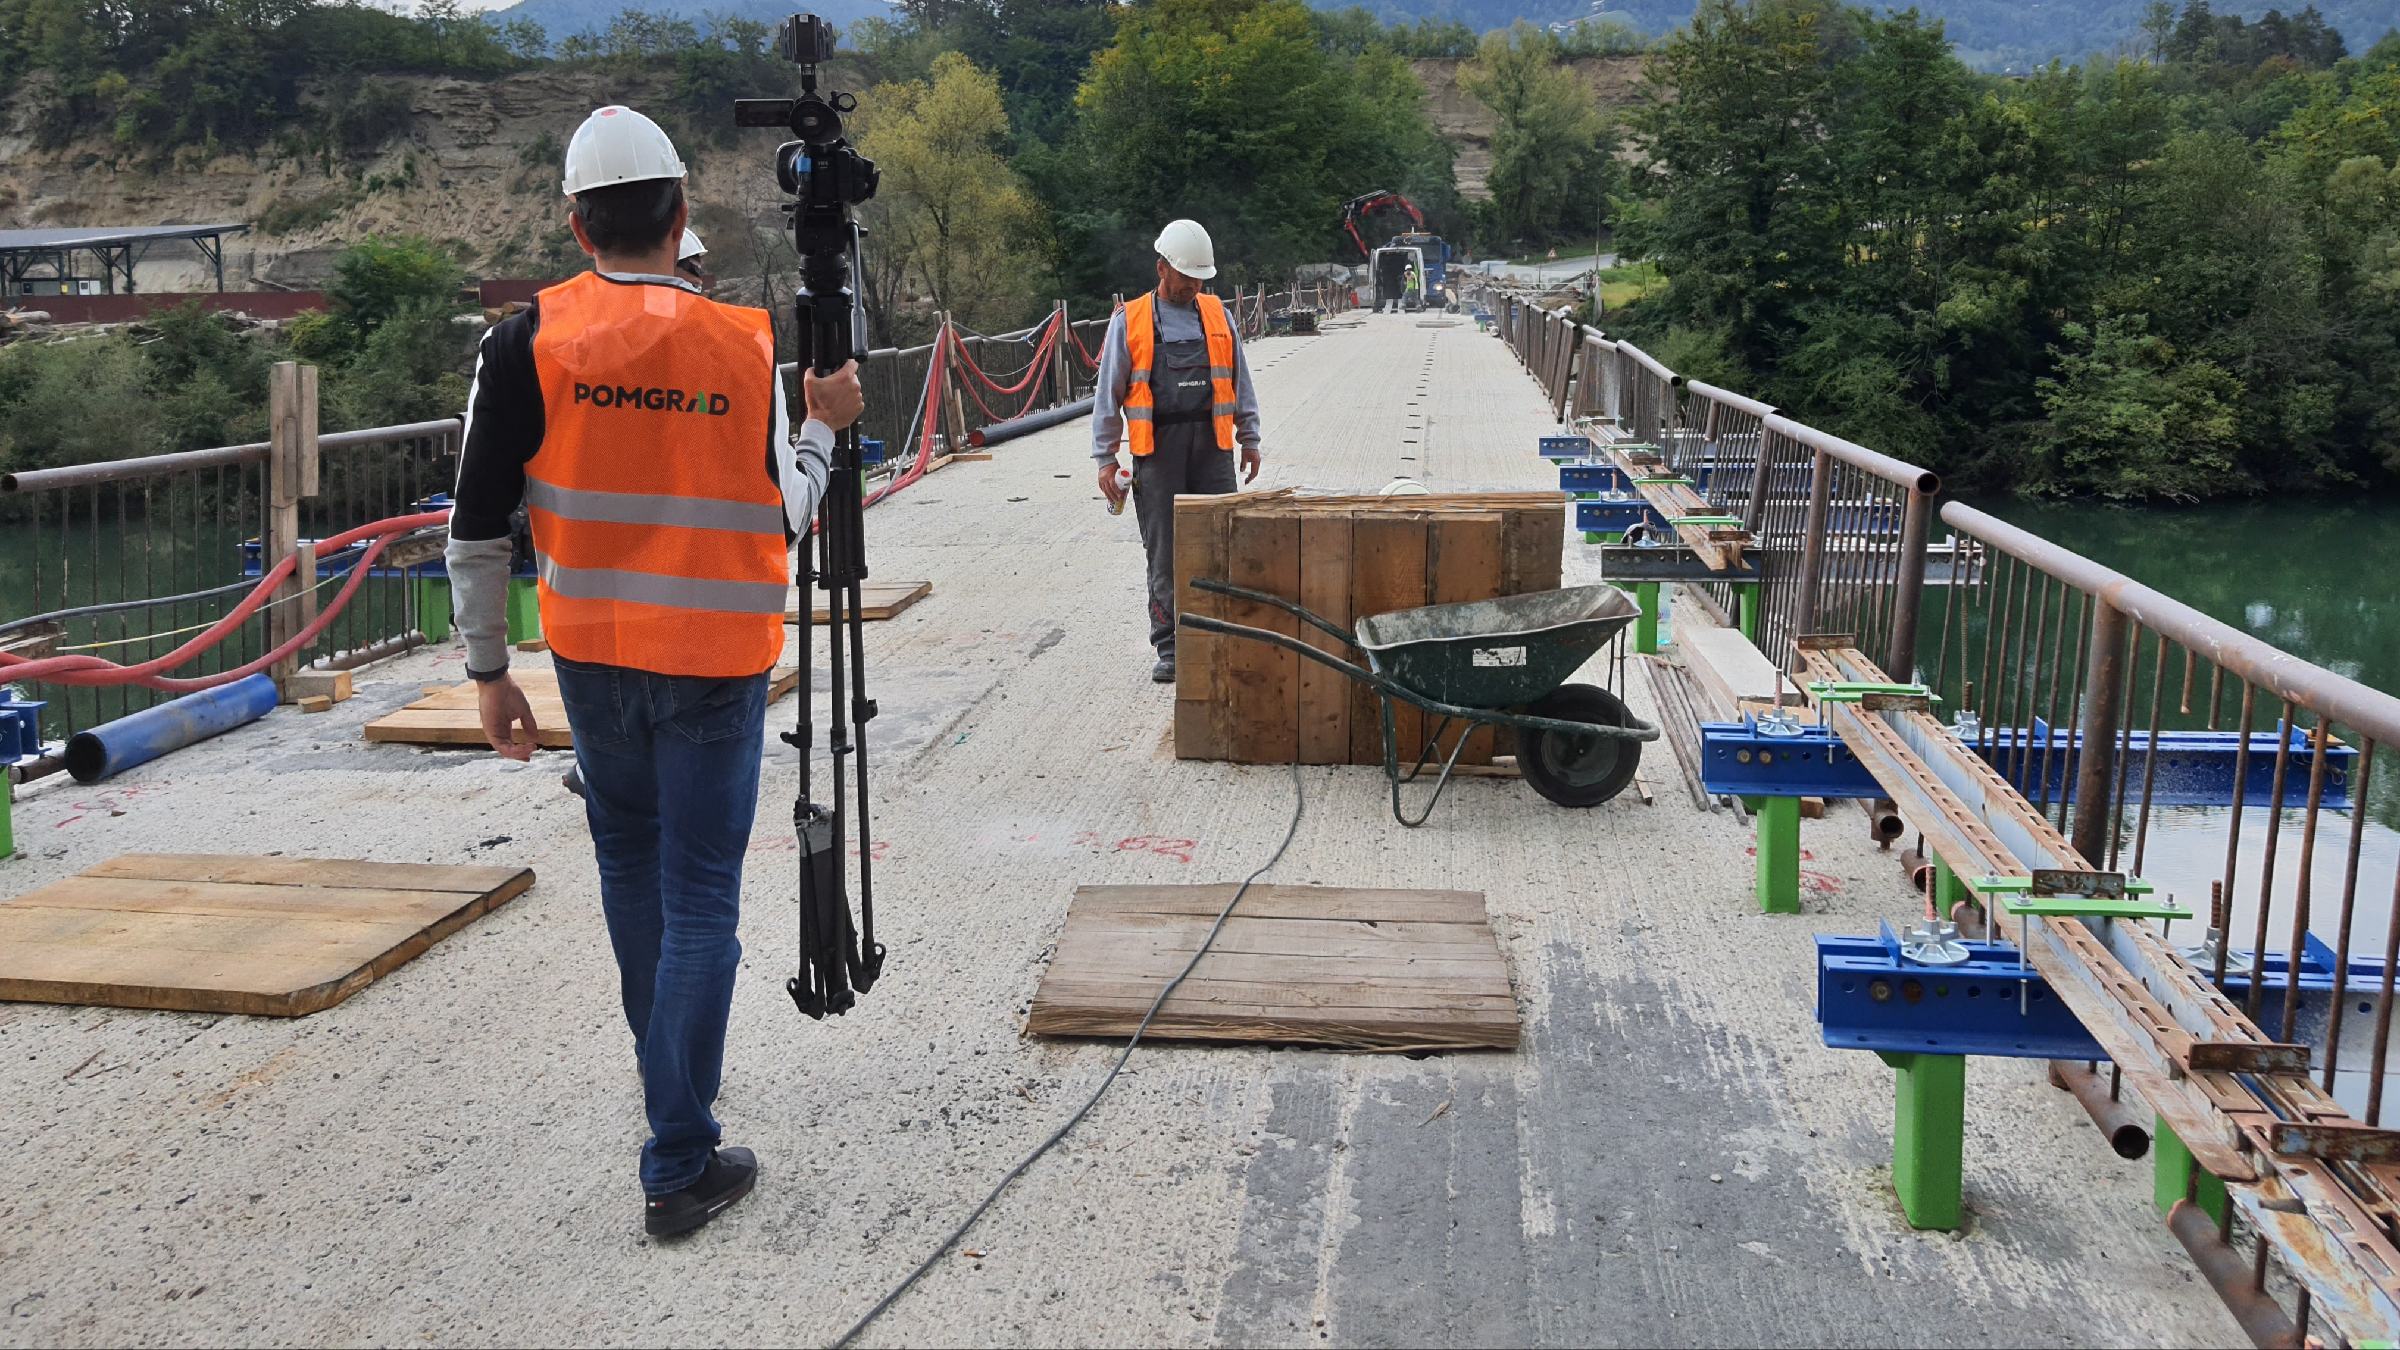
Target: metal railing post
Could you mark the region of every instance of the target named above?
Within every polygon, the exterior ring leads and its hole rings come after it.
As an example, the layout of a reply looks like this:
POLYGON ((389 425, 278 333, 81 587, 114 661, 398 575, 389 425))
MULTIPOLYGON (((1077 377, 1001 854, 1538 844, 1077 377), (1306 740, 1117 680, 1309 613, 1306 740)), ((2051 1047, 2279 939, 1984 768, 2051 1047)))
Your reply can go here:
MULTIPOLYGON (((1811 469, 1811 497, 1802 528, 1803 549, 1798 588, 1796 635, 1814 633, 1816 629, 1822 580, 1825 534, 1830 508, 1830 457, 1822 448, 1814 450, 1811 469)), ((1778 665, 1790 655, 1778 654, 1778 665)))
POLYGON ((2084 702, 2080 715, 2072 841, 2075 850, 2095 865, 2107 857, 2107 842, 2113 819, 2114 761, 2121 727, 2124 666, 2127 650, 2127 622, 2125 614, 2105 599, 2094 596, 2084 702))
POLYGON ((1902 525, 1889 648, 1885 668, 1892 678, 1903 681, 1914 680, 1916 636, 1924 578, 1925 558, 1932 503, 1928 494, 1912 488, 1908 492, 1902 525))

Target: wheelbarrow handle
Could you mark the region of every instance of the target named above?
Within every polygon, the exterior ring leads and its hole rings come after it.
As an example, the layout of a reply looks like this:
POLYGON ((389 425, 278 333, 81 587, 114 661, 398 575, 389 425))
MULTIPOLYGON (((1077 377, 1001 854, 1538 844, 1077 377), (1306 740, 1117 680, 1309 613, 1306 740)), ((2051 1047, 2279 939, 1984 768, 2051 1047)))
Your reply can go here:
MULTIPOLYGON (((1335 669, 1390 696, 1413 702, 1420 701, 1417 696, 1378 673, 1339 658, 1292 636, 1200 615, 1186 613, 1178 615, 1178 625, 1201 631, 1258 641, 1281 647, 1335 669)), ((1236 588, 1224 587, 1228 593, 1239 593, 1236 588)), ((1336 635, 1349 637, 1334 628, 1336 635)))
MULTIPOLYGON (((1192 578, 1189 583, 1194 589, 1270 606, 1284 611, 1341 640, 1352 650, 1360 650, 1353 633, 1312 612, 1279 596, 1208 578, 1192 578)), ((1247 629, 1242 631, 1248 635, 1269 636, 1261 630, 1247 629)))

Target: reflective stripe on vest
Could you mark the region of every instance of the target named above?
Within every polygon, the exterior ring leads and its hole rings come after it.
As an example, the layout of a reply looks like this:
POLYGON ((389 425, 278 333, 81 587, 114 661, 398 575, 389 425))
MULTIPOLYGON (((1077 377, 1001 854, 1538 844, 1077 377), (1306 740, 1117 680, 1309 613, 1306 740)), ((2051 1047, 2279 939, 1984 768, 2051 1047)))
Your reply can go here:
MULTIPOLYGON (((1154 396, 1150 375, 1155 355, 1155 290, 1127 301, 1123 308, 1130 378, 1122 405, 1130 451, 1137 456, 1149 455, 1155 449, 1154 396)), ((1216 447, 1230 452, 1236 444, 1235 413, 1238 407, 1235 376, 1235 338, 1222 300, 1203 292, 1195 298, 1208 351, 1212 388, 1212 420, 1216 447)))
POLYGON ((541 293, 534 355, 544 401, 544 441, 525 467, 544 631, 554 651, 575 660, 676 675, 727 678, 764 673, 781 650, 790 587, 783 501, 769 458, 775 386, 772 333, 766 311, 721 305, 674 286, 618 282, 587 273, 541 293))

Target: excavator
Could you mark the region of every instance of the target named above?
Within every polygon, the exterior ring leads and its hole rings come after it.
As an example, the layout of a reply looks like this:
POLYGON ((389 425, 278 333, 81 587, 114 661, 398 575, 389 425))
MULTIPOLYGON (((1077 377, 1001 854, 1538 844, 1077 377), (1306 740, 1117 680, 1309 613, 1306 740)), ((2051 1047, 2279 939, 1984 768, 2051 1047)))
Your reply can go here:
POLYGON ((1342 225, 1369 264, 1378 312, 1388 303, 1395 308, 1448 305, 1449 301, 1445 286, 1449 247, 1441 238, 1425 231, 1423 214, 1408 198, 1390 190, 1376 190, 1351 199, 1344 207, 1342 225), (1371 213, 1393 208, 1406 212, 1414 229, 1393 236, 1384 247, 1370 249, 1360 226, 1371 213), (1423 285, 1417 296, 1407 295, 1406 276, 1413 266, 1423 285))

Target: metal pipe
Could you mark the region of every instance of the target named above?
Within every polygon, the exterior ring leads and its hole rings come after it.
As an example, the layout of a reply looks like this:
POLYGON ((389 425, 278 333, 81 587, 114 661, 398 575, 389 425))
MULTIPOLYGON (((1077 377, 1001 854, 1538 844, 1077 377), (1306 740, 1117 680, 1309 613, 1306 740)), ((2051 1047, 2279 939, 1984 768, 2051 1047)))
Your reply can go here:
POLYGON ((1670 369, 1630 342, 1620 341, 1617 345, 1619 351, 1629 356, 1659 379, 1672 387, 1681 387, 1685 382, 1683 377, 1670 369))
POLYGON ((2070 1093, 2086 1111, 2108 1140, 2113 1151, 2123 1159, 2136 1160, 2147 1155, 2151 1142, 2150 1130, 2130 1104, 2122 1098, 2111 1095, 2108 1081, 2078 1062, 2050 1061, 2048 1066, 2051 1085, 2070 1093))
POLYGON ((33 470, 0 475, 0 492, 11 493, 43 491, 93 486, 194 470, 265 461, 269 451, 268 443, 256 443, 33 470))
POLYGON ((1700 381, 1686 380, 1683 385, 1687 392, 1715 403, 1762 419, 1775 415, 1777 409, 1764 403, 1700 381))
POLYGON ((6 769, 6 776, 10 783, 21 784, 38 780, 64 770, 65 758, 63 749, 51 749, 36 757, 20 760, 6 769))
POLYGON ((2294 1324, 2259 1283, 2238 1251, 2219 1236, 2215 1222, 2206 1212, 2186 1199, 2177 1199, 2170 1210, 2166 1224, 2253 1343, 2262 1349, 2298 1346, 2299 1340, 2294 1324))
POLYGON ((989 425, 972 431, 967 436, 967 445, 979 448, 998 444, 1089 415, 1093 410, 1095 398, 1087 397, 1078 401, 989 425))
POLYGON ((1898 485, 1911 488, 1929 497, 1938 493, 1940 488, 1939 476, 1923 468, 1868 449, 1776 413, 1771 413, 1762 419, 1766 426, 1802 444, 1898 485))
POLYGON ((179 748, 256 720, 277 706, 277 689, 271 676, 260 673, 218 687, 189 694, 78 733, 67 743, 66 758, 67 771, 80 783, 99 782, 179 748))
POLYGON ((400 654, 426 644, 427 639, 421 631, 412 629, 349 651, 338 653, 314 663, 314 669, 333 671, 355 670, 377 661, 400 654))
MULTIPOLYGON (((1813 634, 1816 630, 1822 580, 1822 567, 1831 491, 1829 454, 1821 447, 1812 447, 1811 493, 1806 515, 1802 524, 1803 553, 1798 588, 1798 607, 1795 636, 1813 634)), ((1772 657, 1780 669, 1788 664, 1789 653, 1775 653, 1772 657)))
POLYGON ((1907 833, 1906 822, 1897 811, 1894 803, 1887 799, 1860 799, 1860 803, 1869 820, 1870 835, 1880 847, 1887 847, 1907 833))
POLYGON ((2137 622, 2253 684, 2382 742, 2400 738, 2400 700, 2297 658, 2110 569, 1962 503, 1951 502, 1940 511, 1942 520, 2047 574, 2096 596, 2137 622))

